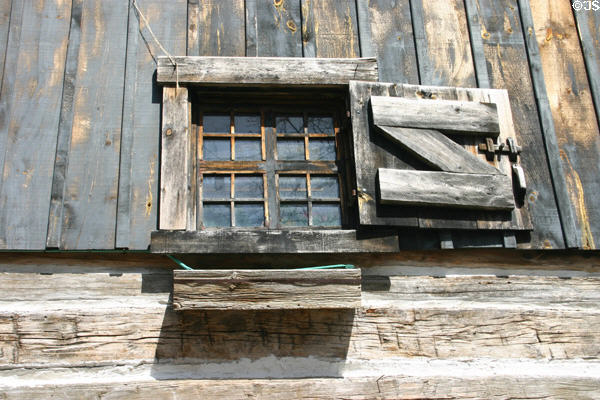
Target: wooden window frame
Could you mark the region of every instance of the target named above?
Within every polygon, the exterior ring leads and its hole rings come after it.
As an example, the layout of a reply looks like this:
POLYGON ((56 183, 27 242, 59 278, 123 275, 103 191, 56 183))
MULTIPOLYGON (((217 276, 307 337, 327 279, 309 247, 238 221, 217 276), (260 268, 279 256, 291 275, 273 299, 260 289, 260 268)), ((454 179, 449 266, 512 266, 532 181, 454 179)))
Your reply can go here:
MULTIPOLYGON (((277 90, 292 92, 301 89, 322 89, 343 91, 347 97, 349 81, 353 80, 378 81, 377 62, 375 58, 337 59, 308 58, 236 57, 175 57, 175 66, 168 57, 158 57, 157 82, 163 85, 161 140, 161 161, 159 230, 152 233, 151 251, 158 253, 190 252, 205 253, 331 253, 394 252, 399 250, 397 234, 388 232, 377 235, 360 233, 353 229, 316 229, 311 227, 303 228, 251 230, 226 228, 215 230, 197 230, 196 217, 191 206, 196 200, 195 185, 190 184, 190 176, 197 176, 195 163, 189 155, 196 152, 198 143, 189 139, 192 111, 189 95, 191 86, 209 87, 216 90, 236 88, 251 88, 256 91, 277 90)), ((340 185, 340 191, 351 182, 350 174, 346 174, 344 185, 340 185)), ((350 156, 344 161, 350 163, 350 156)))

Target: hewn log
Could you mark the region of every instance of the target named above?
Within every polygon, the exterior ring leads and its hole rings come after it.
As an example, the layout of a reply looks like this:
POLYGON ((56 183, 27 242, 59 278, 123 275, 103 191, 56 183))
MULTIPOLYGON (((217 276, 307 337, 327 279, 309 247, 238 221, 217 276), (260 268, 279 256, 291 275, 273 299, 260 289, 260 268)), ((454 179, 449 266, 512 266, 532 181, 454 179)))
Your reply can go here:
POLYGON ((496 104, 466 101, 446 100, 414 100, 401 97, 371 96, 371 104, 373 115, 373 122, 377 125, 413 128, 434 129, 472 134, 476 134, 495 137, 499 135, 500 131, 496 104))
POLYGON ((361 291, 361 273, 359 269, 339 269, 337 270, 196 270, 192 271, 178 270, 174 271, 173 288, 173 307, 177 310, 254 310, 277 309, 343 309, 360 307, 361 291))
POLYGON ((473 174, 451 173, 432 171, 425 171, 403 170, 379 168, 378 172, 379 182, 379 196, 381 203, 386 204, 431 206, 442 207, 455 207, 494 210, 512 210, 514 206, 511 179, 504 175, 473 174))
POLYGON ((220 84, 229 86, 248 85, 282 85, 287 86, 300 85, 310 85, 331 86, 348 85, 350 80, 378 81, 377 64, 376 58, 306 58, 284 57, 174 57, 177 64, 177 72, 169 57, 158 57, 157 79, 159 83, 202 84, 220 84))

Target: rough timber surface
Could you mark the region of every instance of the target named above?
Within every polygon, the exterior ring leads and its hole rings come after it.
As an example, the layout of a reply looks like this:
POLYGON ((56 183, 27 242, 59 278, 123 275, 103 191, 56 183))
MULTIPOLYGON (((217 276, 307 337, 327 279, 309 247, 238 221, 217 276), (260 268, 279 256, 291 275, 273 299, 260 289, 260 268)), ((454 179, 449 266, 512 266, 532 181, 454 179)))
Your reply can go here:
POLYGON ((302 22, 300 0, 280 0, 273 1, 245 0, 246 14, 246 57, 302 57, 302 36, 301 32, 302 22))
POLYGON ((477 0, 473 18, 478 17, 480 34, 483 39, 483 53, 476 53, 474 57, 483 57, 487 66, 491 88, 507 89, 509 95, 518 143, 523 147, 523 154, 527 154, 520 161, 525 173, 528 189, 525 197, 534 226, 530 240, 522 246, 534 248, 564 248, 565 245, 546 154, 544 150, 543 133, 541 129, 533 86, 530 75, 526 48, 518 8, 514 0, 477 0))
POLYGON ((188 45, 187 54, 197 56, 245 56, 245 17, 244 0, 232 0, 228 1, 216 0, 188 0, 188 45))
POLYGON ((383 204, 418 205, 440 207, 456 207, 478 209, 505 210, 512 210, 514 206, 511 181, 509 177, 499 174, 452 173, 433 171, 416 171, 379 168, 378 172, 379 192, 379 198, 383 204))
MULTIPOLYGON (((569 195, 576 211, 578 229, 581 235, 581 244, 584 249, 595 249, 600 237, 600 209, 597 205, 600 194, 600 163, 597 158, 600 153, 600 133, 589 84, 583 55, 570 2, 561 2, 554 5, 544 1, 530 0, 533 19, 533 30, 538 42, 542 69, 559 146, 563 169, 566 178, 569 195)), ((599 71, 591 71, 590 75, 597 75, 599 71)))
POLYGON ((5 60, 8 42, 9 31, 11 16, 11 12, 12 0, 1 0, 0 3, 0 90, 1 90, 5 60))
POLYGON ((128 18, 128 3, 116 0, 92 0, 83 2, 81 21, 81 38, 75 86, 73 125, 65 183, 64 209, 62 215, 60 248, 65 250, 88 249, 114 249, 117 208, 121 130, 128 18))
POLYGON ((384 232, 374 236, 364 235, 354 230, 252 230, 248 231, 242 230, 218 229, 220 230, 190 231, 157 231, 152 233, 152 237, 150 251, 154 253, 298 253, 354 253, 377 252, 393 252, 399 250, 397 237, 394 233, 384 232))
MULTIPOLYGON (((4 153, 0 186, 0 248, 40 250, 45 248, 53 168, 57 138, 70 19, 71 1, 48 1, 37 5, 32 2, 26 2, 22 6, 22 19, 20 28, 19 45, 13 47, 11 43, 6 54, 9 61, 16 60, 18 68, 9 68, 4 75, 4 81, 13 81, 8 85, 3 85, 2 101, 10 102, 12 106, 1 114, 0 131, 5 148, 0 148, 4 153)), ((14 5, 18 10, 19 4, 14 5)))
POLYGON ((178 270, 173 271, 173 309, 178 310, 263 310, 286 309, 348 309, 360 307, 361 285, 361 269, 333 269, 331 270, 196 270, 192 271, 178 270))
MULTIPOLYGON (((161 102, 160 88, 152 78, 156 70, 155 58, 163 52, 152 39, 147 27, 135 12, 134 8, 130 7, 123 119, 123 127, 120 163, 118 210, 116 230, 116 247, 134 250, 146 250, 150 242, 150 232, 156 229, 157 224, 159 168, 161 102)), ((181 0, 165 2, 160 0, 145 0, 139 4, 154 33, 170 54, 185 54, 186 46, 186 26, 180 22, 186 18, 186 0, 181 0)))
POLYGON ((296 86, 308 85, 325 86, 347 85, 350 80, 359 80, 374 81, 378 80, 377 69, 377 63, 375 58, 331 58, 327 59, 287 57, 262 57, 258 58, 244 57, 175 57, 175 61, 178 65, 178 73, 168 57, 158 57, 157 79, 159 83, 166 83, 175 84, 177 80, 181 83, 213 84, 231 86, 247 85, 296 86))

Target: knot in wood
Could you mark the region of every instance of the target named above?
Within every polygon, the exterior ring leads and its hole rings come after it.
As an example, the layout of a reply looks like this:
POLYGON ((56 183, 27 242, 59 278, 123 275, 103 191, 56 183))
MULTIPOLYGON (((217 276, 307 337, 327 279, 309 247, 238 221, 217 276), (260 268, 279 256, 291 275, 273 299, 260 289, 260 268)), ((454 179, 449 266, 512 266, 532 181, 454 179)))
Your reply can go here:
POLYGON ((172 134, 172 130, 173 129, 170 128, 166 129, 166 133, 165 131, 166 136, 171 136, 172 134))

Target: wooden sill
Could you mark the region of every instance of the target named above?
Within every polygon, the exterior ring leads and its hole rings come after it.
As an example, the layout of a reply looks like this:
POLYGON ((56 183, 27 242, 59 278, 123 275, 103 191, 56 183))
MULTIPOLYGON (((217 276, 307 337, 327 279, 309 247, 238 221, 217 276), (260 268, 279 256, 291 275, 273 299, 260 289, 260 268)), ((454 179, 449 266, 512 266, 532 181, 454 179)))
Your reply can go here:
POLYGON ((361 271, 357 269, 333 269, 329 270, 174 270, 173 306, 175 310, 263 310, 288 309, 345 309, 361 307, 361 271))
POLYGON ((395 252, 399 251, 399 244, 397 235, 388 232, 376 237, 365 237, 354 230, 248 230, 220 229, 201 231, 168 231, 164 230, 152 232, 150 251, 154 253, 224 253, 228 254, 241 253, 362 253, 395 252))

